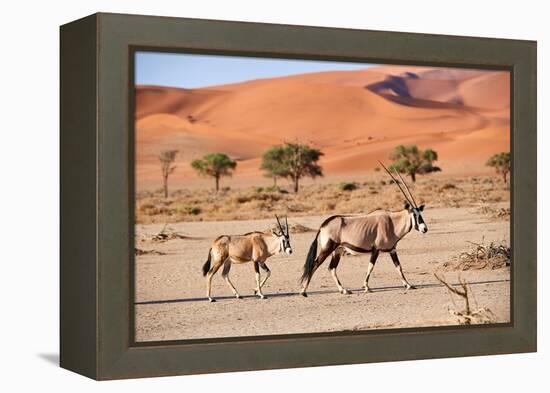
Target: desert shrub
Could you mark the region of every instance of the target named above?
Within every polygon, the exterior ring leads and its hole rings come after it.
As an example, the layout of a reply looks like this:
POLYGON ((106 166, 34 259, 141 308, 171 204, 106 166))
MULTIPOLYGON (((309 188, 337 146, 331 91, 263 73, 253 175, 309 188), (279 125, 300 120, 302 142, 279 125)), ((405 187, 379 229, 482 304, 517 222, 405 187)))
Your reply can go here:
POLYGON ((342 191, 352 191, 358 189, 358 184, 354 182, 343 182, 339 184, 338 188, 342 191))
POLYGON ((295 213, 306 212, 311 210, 311 207, 308 205, 301 203, 292 203, 287 206, 287 210, 290 212, 295 213))
POLYGON ((170 215, 172 211, 169 207, 164 204, 143 203, 139 207, 139 212, 145 215, 150 216, 165 214, 170 215))
POLYGON ((275 193, 288 194, 288 191, 278 186, 269 186, 264 189, 265 192, 275 193))
POLYGON ((256 193, 241 194, 234 197, 233 201, 239 204, 255 201, 266 201, 275 202, 281 199, 282 197, 281 195, 273 193, 256 192, 256 193))
POLYGON ((145 202, 147 203, 142 203, 139 207, 139 209, 141 212, 145 212, 149 210, 151 210, 155 208, 155 205, 149 202, 145 202))
POLYGON ((457 188, 454 184, 450 183, 447 183, 440 187, 440 191, 445 191, 454 189, 458 189, 457 188))
POLYGON ((509 219, 510 215, 511 212, 509 207, 505 208, 501 207, 501 208, 490 206, 492 205, 484 205, 479 208, 479 212, 483 214, 487 215, 493 218, 498 218, 509 219))
POLYGON ((201 208, 194 206, 195 207, 191 207, 188 211, 189 214, 194 215, 199 215, 201 212, 202 211, 201 208))

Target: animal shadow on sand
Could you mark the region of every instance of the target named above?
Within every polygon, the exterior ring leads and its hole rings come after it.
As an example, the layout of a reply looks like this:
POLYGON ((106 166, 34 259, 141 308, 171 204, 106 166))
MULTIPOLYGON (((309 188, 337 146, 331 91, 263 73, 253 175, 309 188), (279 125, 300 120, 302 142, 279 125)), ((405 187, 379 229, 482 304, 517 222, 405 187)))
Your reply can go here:
MULTIPOLYGON (((171 303, 204 302, 208 299, 204 297, 193 297, 191 298, 185 298, 162 300, 139 301, 133 304, 137 305, 170 304, 171 303)), ((385 286, 387 287, 370 288, 370 292, 374 293, 381 292, 395 291, 404 290, 403 286, 385 286)), ((272 298, 282 298, 287 297, 300 296, 300 292, 281 292, 267 295, 265 299, 272 298)), ((509 279, 502 279, 498 280, 490 280, 471 282, 467 285, 477 285, 498 283, 509 282, 509 279)), ((327 294, 338 293, 335 289, 327 289, 325 290, 316 290, 308 292, 308 296, 323 295, 327 294)), ((428 283, 426 284, 419 284, 415 285, 416 289, 426 289, 430 288, 443 287, 443 285, 436 283, 428 283)), ((235 300, 235 296, 228 295, 226 296, 216 296, 216 300, 235 300)), ((243 295, 240 299, 258 299, 257 295, 243 295)), ((353 293, 361 293, 365 290, 362 288, 349 289, 353 293)), ((42 357, 54 355, 39 355, 42 357)), ((450 285, 459 285, 458 283, 450 285)))

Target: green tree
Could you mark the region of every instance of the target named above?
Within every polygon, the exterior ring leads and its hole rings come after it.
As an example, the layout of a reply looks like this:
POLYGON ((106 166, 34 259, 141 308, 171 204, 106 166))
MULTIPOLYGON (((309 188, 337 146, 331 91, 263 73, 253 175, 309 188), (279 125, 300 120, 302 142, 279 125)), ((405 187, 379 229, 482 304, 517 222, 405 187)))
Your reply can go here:
POLYGON ((168 196, 168 179, 169 175, 173 173, 176 168, 176 166, 171 165, 175 160, 178 150, 164 150, 160 152, 158 157, 161 164, 161 168, 163 181, 163 185, 164 197, 167 198, 168 196))
POLYGON ((413 183, 416 182, 416 174, 425 174, 442 170, 438 167, 432 164, 439 159, 437 152, 430 148, 421 151, 416 145, 398 145, 390 155, 390 158, 393 162, 388 169, 397 171, 410 176, 413 183))
POLYGON ((487 166, 495 168, 496 173, 502 176, 507 187, 508 185, 508 174, 510 173, 511 163, 511 157, 509 152, 502 152, 494 155, 490 157, 486 164, 487 166))
POLYGON ((323 153, 319 150, 304 144, 294 143, 286 143, 282 146, 277 146, 270 149, 265 153, 270 157, 265 167, 262 162, 262 169, 266 170, 270 176, 275 175, 279 177, 290 179, 293 184, 295 193, 298 193, 300 180, 304 177, 309 177, 314 178, 323 175, 322 169, 318 162, 323 153))
POLYGON ((222 176, 231 176, 237 165, 237 161, 231 160, 225 153, 211 153, 206 155, 201 159, 196 159, 191 162, 191 167, 197 171, 199 175, 213 177, 215 180, 215 186, 216 192, 219 191, 219 181, 222 176))
POLYGON ((286 171, 286 167, 283 161, 285 150, 282 146, 274 146, 269 149, 263 154, 262 158, 261 169, 266 172, 265 176, 273 179, 273 186, 276 187, 277 185, 277 178, 284 177, 286 171))

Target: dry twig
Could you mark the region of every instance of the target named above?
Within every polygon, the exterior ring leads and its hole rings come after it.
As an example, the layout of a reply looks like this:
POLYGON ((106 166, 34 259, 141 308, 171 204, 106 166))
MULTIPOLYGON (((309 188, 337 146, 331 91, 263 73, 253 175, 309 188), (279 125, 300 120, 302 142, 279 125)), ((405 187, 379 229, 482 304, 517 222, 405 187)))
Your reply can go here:
POLYGON ((171 228, 167 227, 165 223, 161 230, 155 234, 151 235, 143 234, 142 233, 140 241, 148 241, 160 243, 175 239, 189 240, 189 239, 193 240, 204 239, 200 237, 194 237, 185 235, 181 233, 175 231, 171 228))
MULTIPOLYGON (((469 287, 465 280, 460 277, 458 277, 460 288, 455 287, 449 284, 445 279, 440 277, 435 272, 434 275, 436 279, 447 288, 451 295, 455 295, 463 299, 465 303, 464 310, 462 311, 448 309, 449 313, 457 318, 459 323, 464 325, 477 324, 485 324, 494 322, 496 318, 493 312, 488 308, 478 308, 476 303, 476 310, 472 310, 470 302, 470 296, 471 292, 469 287)), ((454 305, 456 305, 451 296, 454 305)))

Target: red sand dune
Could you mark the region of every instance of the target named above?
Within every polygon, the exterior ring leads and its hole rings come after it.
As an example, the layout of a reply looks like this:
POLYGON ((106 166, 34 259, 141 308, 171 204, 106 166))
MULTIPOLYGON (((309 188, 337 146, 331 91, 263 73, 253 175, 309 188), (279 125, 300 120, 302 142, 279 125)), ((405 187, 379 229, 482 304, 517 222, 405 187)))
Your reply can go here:
POLYGON ((483 173, 490 170, 483 165, 489 156, 499 151, 509 151, 510 138, 509 125, 509 74, 505 72, 400 66, 382 66, 362 70, 312 73, 196 89, 183 89, 154 86, 136 86, 136 180, 138 189, 158 188, 160 184, 160 168, 157 156, 162 149, 179 149, 177 168, 170 180, 175 187, 185 187, 202 184, 188 165, 191 160, 213 151, 225 152, 239 162, 232 184, 265 181, 258 167, 262 152, 270 146, 296 140, 321 148, 325 154, 321 163, 327 176, 332 178, 371 173, 378 159, 386 160, 390 151, 398 144, 416 144, 421 148, 431 147, 438 151, 443 172, 453 174, 483 173))

